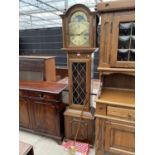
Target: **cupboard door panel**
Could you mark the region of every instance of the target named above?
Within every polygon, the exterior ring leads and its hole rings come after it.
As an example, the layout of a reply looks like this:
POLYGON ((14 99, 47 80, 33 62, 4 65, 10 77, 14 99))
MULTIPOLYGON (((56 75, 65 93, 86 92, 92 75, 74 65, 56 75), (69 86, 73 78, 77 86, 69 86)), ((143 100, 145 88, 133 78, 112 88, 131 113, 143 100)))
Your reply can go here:
POLYGON ((125 155, 134 154, 135 146, 135 135, 134 126, 121 124, 109 122, 106 123, 105 136, 105 150, 110 152, 113 153, 117 153, 125 155))
POLYGON ((99 60, 99 66, 101 67, 105 67, 103 66, 109 67, 110 54, 111 44, 111 32, 112 20, 113 14, 108 14, 110 13, 102 15, 101 16, 101 31, 100 35, 101 33, 100 44, 99 60))
POLYGON ((19 107, 19 122, 20 126, 28 128, 30 127, 30 123, 28 109, 28 103, 26 102, 27 101, 22 98, 20 98, 19 107))
POLYGON ((73 116, 67 116, 66 114, 65 119, 65 137, 66 139, 70 139, 74 140, 76 134, 78 129, 79 124, 80 122, 80 126, 76 140, 78 141, 85 142, 86 142, 92 145, 94 144, 94 120, 82 118, 84 119, 80 120, 80 118, 75 116, 71 117, 73 116))
POLYGON ((73 140, 75 135, 76 135, 79 124, 79 122, 80 122, 80 128, 77 136, 79 140, 83 141, 87 141, 88 137, 88 131, 87 133, 88 129, 88 122, 83 120, 82 119, 81 123, 80 120, 81 119, 73 118, 71 122, 71 136, 73 140))
POLYGON ((58 125, 59 120, 57 118, 57 111, 55 106, 51 104, 52 105, 47 105, 40 103, 42 102, 36 101, 32 101, 34 102, 33 106, 34 114, 33 112, 34 123, 33 121, 34 125, 34 129, 35 127, 36 131, 38 131, 54 135, 59 135, 59 130, 58 125))

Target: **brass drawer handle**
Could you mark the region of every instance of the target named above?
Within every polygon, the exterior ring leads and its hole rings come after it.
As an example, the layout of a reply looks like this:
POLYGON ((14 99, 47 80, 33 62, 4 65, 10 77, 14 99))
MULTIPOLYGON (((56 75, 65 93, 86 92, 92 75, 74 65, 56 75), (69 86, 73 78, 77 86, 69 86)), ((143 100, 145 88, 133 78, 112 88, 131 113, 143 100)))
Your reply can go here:
POLYGON ((41 92, 38 96, 41 98, 45 97, 44 96, 43 92, 42 94, 41 92))

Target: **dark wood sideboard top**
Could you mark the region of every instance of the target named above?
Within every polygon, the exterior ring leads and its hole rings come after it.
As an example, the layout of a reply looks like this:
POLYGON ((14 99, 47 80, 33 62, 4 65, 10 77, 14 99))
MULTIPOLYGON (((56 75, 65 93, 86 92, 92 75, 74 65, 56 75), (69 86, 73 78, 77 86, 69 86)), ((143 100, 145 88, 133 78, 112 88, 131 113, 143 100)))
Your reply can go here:
POLYGON ((28 57, 30 59, 46 59, 55 58, 55 56, 37 56, 27 55, 23 55, 18 57, 21 59, 26 59, 27 61, 28 57))
POLYGON ((19 89, 22 90, 29 90, 41 92, 45 92, 54 94, 58 94, 64 90, 67 86, 66 84, 63 84, 55 82, 38 81, 25 81, 27 80, 23 81, 25 80, 19 82, 19 89))

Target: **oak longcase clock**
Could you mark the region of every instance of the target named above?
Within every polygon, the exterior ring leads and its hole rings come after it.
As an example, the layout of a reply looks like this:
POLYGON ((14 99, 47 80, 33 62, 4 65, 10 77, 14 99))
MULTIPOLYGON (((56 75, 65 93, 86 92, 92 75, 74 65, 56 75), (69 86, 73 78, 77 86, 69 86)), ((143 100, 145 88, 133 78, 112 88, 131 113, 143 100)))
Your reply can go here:
POLYGON ((69 108, 64 112, 65 120, 65 138, 73 139, 76 133, 76 129, 78 125, 81 112, 84 106, 83 119, 81 123, 81 127, 78 136, 78 140, 87 142, 91 144, 93 143, 94 135, 94 130, 93 132, 94 124, 94 116, 90 112, 90 101, 91 79, 91 53, 95 50, 96 44, 96 13, 91 11, 85 6, 81 4, 76 4, 70 8, 62 15, 61 15, 63 23, 63 50, 68 53, 68 71, 69 75, 68 79, 69 93, 69 108))

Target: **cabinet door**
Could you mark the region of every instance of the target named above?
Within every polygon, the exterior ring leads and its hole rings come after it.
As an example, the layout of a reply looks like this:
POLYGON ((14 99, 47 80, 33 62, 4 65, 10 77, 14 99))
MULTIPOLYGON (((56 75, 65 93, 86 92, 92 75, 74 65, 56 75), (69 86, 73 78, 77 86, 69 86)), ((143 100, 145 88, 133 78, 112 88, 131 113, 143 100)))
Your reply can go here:
POLYGON ((76 59, 70 59, 69 66, 69 94, 70 106, 75 108, 78 109, 82 109, 83 105, 86 104, 85 109, 89 110, 90 94, 90 84, 91 86, 90 76, 91 72, 90 71, 91 59, 84 59, 82 60, 78 59, 74 58, 76 59))
POLYGON ((68 139, 73 139, 74 141, 75 136, 77 133, 78 127, 80 122, 80 126, 77 137, 77 141, 86 142, 93 145, 94 141, 94 120, 88 119, 84 119, 80 120, 80 118, 76 117, 69 116, 65 116, 65 137, 68 139))
POLYGON ((112 45, 111 54, 111 58, 110 62, 112 67, 134 67, 135 57, 135 17, 134 13, 132 13, 127 15, 120 14, 122 15, 116 15, 114 16, 112 32, 112 45))
POLYGON ((21 127, 30 128, 30 123, 28 109, 28 102, 26 102, 26 100, 20 97, 19 101, 20 99, 19 104, 19 123, 21 127))
POLYGON ((132 155, 134 154, 135 142, 135 135, 134 126, 130 125, 120 124, 118 123, 106 122, 105 133, 105 150, 109 152, 118 154, 123 155, 132 155))
MULTIPOLYGON (((85 141, 87 141, 88 137, 88 122, 86 120, 82 120, 80 126, 81 124, 78 134, 77 138, 78 136, 78 140, 85 141)), ((71 136, 71 139, 74 139, 75 135, 76 135, 79 123, 80 120, 77 118, 72 118, 70 122, 72 124, 69 124, 71 128, 71 134, 70 132, 71 136)))
POLYGON ((33 116, 32 114, 33 118, 33 125, 35 129, 35 131, 43 132, 44 133, 51 134, 57 136, 59 136, 60 129, 58 128, 60 123, 59 120, 58 113, 56 109, 56 106, 51 103, 52 104, 46 103, 44 102, 46 101, 37 101, 33 100, 33 116))

